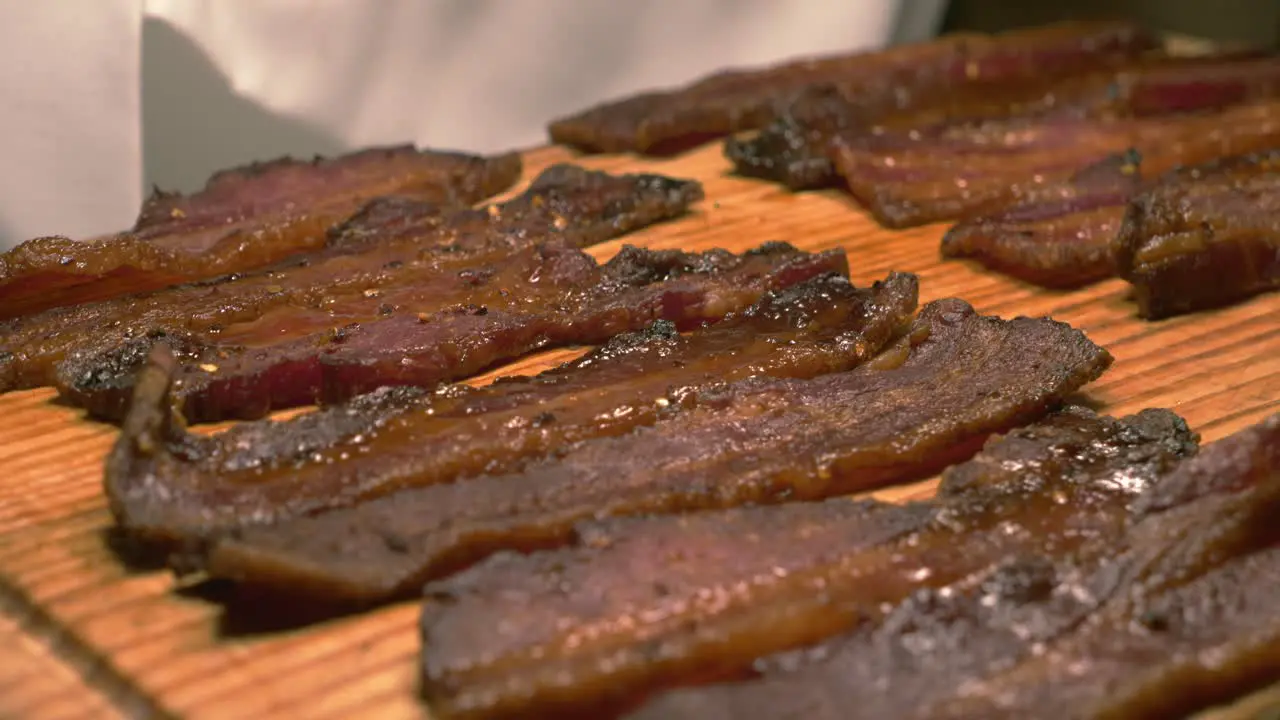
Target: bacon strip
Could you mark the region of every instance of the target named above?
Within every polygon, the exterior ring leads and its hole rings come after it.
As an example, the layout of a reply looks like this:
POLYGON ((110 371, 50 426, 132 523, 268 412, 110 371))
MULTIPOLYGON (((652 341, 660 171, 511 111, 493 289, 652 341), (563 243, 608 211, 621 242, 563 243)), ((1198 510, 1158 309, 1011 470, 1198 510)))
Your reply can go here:
POLYGON ((771 180, 797 190, 841 185, 839 176, 827 149, 832 139, 841 135, 922 129, 937 125, 1025 117, 1106 119, 1157 116, 1227 107, 1234 104, 1275 98, 1280 89, 1280 59, 1233 53, 1188 58, 1161 54, 1116 60, 1110 56, 1089 54, 1073 58, 1068 52, 1054 62, 1055 46, 1024 48, 1025 57, 1012 56, 995 46, 989 54, 974 53, 971 77, 939 86, 932 76, 913 78, 915 84, 894 84, 871 91, 832 84, 809 87, 785 105, 777 118, 754 136, 727 138, 724 151, 739 174, 771 180))
MULTIPOLYGON (((289 308, 228 328, 213 338, 168 336, 159 342, 173 349, 182 366, 174 375, 173 397, 188 420, 256 419, 275 409, 335 402, 387 385, 431 386, 465 377, 541 349, 602 342, 618 332, 640 329, 663 318, 683 330, 717 320, 756 301, 762 293, 828 272, 847 272, 846 257, 841 249, 811 256, 779 242, 737 256, 721 250, 702 253, 645 250, 629 246, 603 266, 578 249, 545 243, 491 263, 469 266, 454 274, 428 276, 419 284, 338 298, 312 314, 289 308)), ((157 342, 145 341, 97 355, 87 355, 65 363, 59 374, 62 395, 98 417, 122 418, 144 355, 140 350, 157 342)))
POLYGON ((1231 303, 1280 287, 1280 164, 1280 150, 1262 153, 1228 158, 1207 165, 1176 170, 1163 177, 1129 204, 1113 248, 1118 274, 1132 284, 1139 312, 1144 318, 1155 319, 1231 303))
POLYGON ((134 368, 157 339, 214 343, 238 325, 263 327, 271 316, 309 323, 324 316, 332 329, 350 322, 329 312, 331 303, 365 300, 365 295, 410 289, 425 283, 455 281, 470 268, 503 261, 542 242, 557 241, 570 248, 590 245, 681 214, 703 196, 699 183, 653 175, 609 175, 562 164, 544 171, 525 193, 509 201, 477 210, 463 209, 440 213, 438 206, 401 200, 376 201, 334 233, 333 247, 308 262, 275 270, 171 288, 149 294, 53 310, 0 323, 0 391, 55 384, 64 361, 80 362, 83 372, 63 371, 65 386, 85 382, 86 359, 105 356, 123 357, 125 366, 134 368))
POLYGON ((522 171, 518 154, 485 157, 401 147, 367 149, 339 157, 300 161, 286 158, 220 172, 212 176, 203 190, 188 196, 157 191, 145 204, 132 231, 81 243, 64 237, 35 238, 0 256, 0 319, 30 314, 53 307, 84 303, 267 266, 326 247, 327 231, 357 211, 365 203, 381 196, 397 196, 449 207, 474 204, 513 185, 522 171))
MULTIPOLYGON (((833 275, 767 297, 743 313, 685 336, 657 335, 621 336, 591 355, 533 380, 520 406, 494 414, 459 416, 456 409, 444 420, 437 402, 430 417, 413 416, 435 432, 409 442, 401 430, 395 444, 416 446, 420 458, 404 464, 421 485, 458 476, 457 464, 491 476, 396 493, 349 509, 262 528, 250 528, 216 544, 209 556, 207 572, 280 593, 327 601, 370 602, 417 592, 425 581, 504 548, 527 550, 567 541, 574 523, 611 509, 626 513, 626 506, 592 505, 590 492, 585 496, 518 476, 495 476, 500 466, 512 472, 521 465, 510 458, 524 456, 575 441, 619 434, 654 422, 678 408, 692 408, 706 388, 748 377, 807 377, 848 370, 873 356, 906 328, 917 302, 914 276, 896 275, 864 291, 833 275)), ((504 383, 486 391, 504 397, 527 385, 504 383)), ((388 462, 386 452, 352 460, 370 466, 388 462)), ((465 404, 493 403, 484 392, 465 404)), ((195 478, 182 480, 187 487, 202 483, 195 478)))
MULTIPOLYGON (((519 708, 551 714, 562 702, 585 708, 671 682, 742 668, 758 655, 817 640, 854 622, 858 610, 839 601, 859 587, 876 594, 864 606, 899 598, 915 587, 906 553, 906 546, 885 546, 878 562, 897 568, 868 582, 860 551, 924 529, 933 510, 835 500, 820 504, 798 502, 876 487, 971 453, 987 435, 1040 417, 1051 405, 1102 372, 1111 358, 1076 331, 1050 320, 984 318, 957 299, 928 304, 906 338, 881 358, 853 371, 806 380, 749 380, 703 396, 697 408, 628 436, 594 441, 560 458, 535 465, 506 480, 508 488, 521 488, 530 525, 549 522, 573 503, 602 515, 679 511, 789 502, 785 505, 653 519, 614 520, 578 530, 576 547, 531 555, 498 554, 462 573, 428 586, 423 619, 424 690, 435 711, 447 716, 498 714, 519 708)), ((974 533, 1000 542, 999 532, 974 533)), ((966 573, 959 557, 949 568, 966 573)), ((937 551, 946 554, 954 544, 948 540, 937 551)), ((975 518, 974 527, 995 527, 975 518)))
POLYGON ((995 35, 954 34, 929 42, 901 46, 879 51, 797 60, 769 68, 721 72, 676 90, 656 91, 604 104, 552 122, 549 131, 552 141, 595 152, 637 152, 659 154, 739 131, 762 127, 777 117, 778 111, 796 94, 815 85, 838 84, 849 92, 892 96, 894 88, 908 87, 922 93, 943 91, 954 84, 978 81, 986 73, 1006 79, 1026 78, 1029 72, 1055 73, 1061 68, 1100 67, 1136 56, 1157 46, 1156 38, 1139 28, 1127 23, 1065 23, 995 35))
POLYGON ((1266 149, 1280 142, 1280 101, 1231 107, 1221 112, 1163 118, 1129 119, 1105 122, 1073 119, 1026 119, 837 138, 833 144, 834 159, 852 194, 884 227, 901 228, 945 220, 966 220, 993 214, 1018 203, 1039 203, 1056 198, 1062 183, 1084 168, 1133 149, 1142 156, 1143 172, 1153 177, 1180 165, 1207 162, 1220 157, 1266 149))
MULTIPOLYGON (((250 424, 211 439, 193 438, 172 423, 168 390, 175 367, 162 352, 145 371, 106 471, 106 493, 122 526, 135 535, 166 540, 204 536, 236 526, 270 522, 351 504, 401 488, 431 485, 514 466, 583 438, 620 433, 655 420, 654 399, 687 387, 711 382, 717 374, 810 374, 855 363, 888 341, 915 304, 915 278, 898 278, 885 295, 860 293, 834 279, 811 287, 798 307, 782 312, 766 301, 721 329, 701 330, 688 341, 657 337, 623 352, 636 339, 623 339, 539 379, 498 383, 484 390, 461 393, 455 388, 425 395, 387 391, 291 424, 250 424), (804 329, 814 346, 808 353, 792 355, 769 341, 804 340, 791 325, 798 317, 833 323, 832 336, 820 327, 804 329), (747 332, 767 333, 739 354, 717 359, 707 354, 741 340, 747 332), (837 305, 818 311, 813 303, 838 300, 837 305), (645 373, 655 364, 667 372, 645 373)), ((747 305, 765 292, 828 273, 844 261, 843 253, 801 257, 803 275, 795 263, 774 263, 779 272, 752 277, 737 270, 765 266, 784 253, 774 252, 738 259, 738 267, 655 283, 656 303, 642 300, 649 290, 640 288, 646 325, 657 315, 674 321, 672 329, 747 305), (694 297, 696 292, 723 294, 719 299, 694 297)), ((538 333, 599 332, 579 314, 535 318, 538 333)), ((613 323, 630 309, 622 302, 596 311, 613 323)))
MULTIPOLYGON (((1118 515, 1122 521, 1097 530, 1091 517, 1118 509, 1086 503, 1056 537, 1039 529, 1025 534, 1022 548, 992 570, 938 589, 918 593, 896 607, 884 620, 802 652, 783 654, 756 663, 757 677, 743 682, 673 692, 652 702, 633 717, 706 719, 772 717, 846 718, 1185 717, 1206 705, 1231 698, 1268 678, 1266 667, 1274 668, 1280 619, 1267 596, 1280 572, 1280 554, 1269 548, 1280 536, 1272 519, 1280 504, 1280 420, 1279 416, 1211 445, 1173 469, 1151 466, 1158 478, 1118 515)), ((1036 497, 1056 492, 1056 485, 1044 485, 1037 465, 1012 472, 1027 479, 1018 492, 1036 497)), ((1099 485, 1152 482, 1154 475, 1129 472, 1117 458, 1111 477, 1098 476, 1099 485)), ((1003 460, 1014 461, 1033 459, 1020 453, 1003 460)))
POLYGON ((1053 189, 1045 189, 1046 198, 1017 205, 997 214, 959 223, 946 233, 942 241, 942 256, 953 258, 970 258, 1020 279, 1048 287, 1073 288, 1109 277, 1115 273, 1112 246, 1119 231, 1130 199, 1141 187, 1137 153, 1126 153, 1106 160, 1082 171, 1053 189))

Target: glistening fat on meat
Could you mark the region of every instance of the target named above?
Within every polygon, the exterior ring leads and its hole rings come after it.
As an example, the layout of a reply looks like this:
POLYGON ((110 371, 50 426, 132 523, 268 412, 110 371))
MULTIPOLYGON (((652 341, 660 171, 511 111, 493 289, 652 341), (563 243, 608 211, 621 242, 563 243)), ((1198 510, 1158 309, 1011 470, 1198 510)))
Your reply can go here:
POLYGON ((156 191, 143 207, 134 229, 85 243, 54 236, 30 240, 0 256, 0 318, 15 317, 54 307, 155 290, 174 284, 263 268, 325 248, 328 232, 375 198, 394 196, 451 208, 465 207, 503 191, 516 182, 523 168, 520 157, 513 153, 487 157, 404 147, 370 148, 339 157, 302 161, 285 158, 222 171, 212 176, 203 190, 188 196, 156 191))
POLYGON ((117 375, 129 376, 156 341, 177 344, 212 342, 238 324, 263 322, 263 317, 278 312, 286 325, 326 318, 332 329, 347 322, 329 315, 329 305, 339 301, 366 302, 378 318, 389 305, 375 297, 380 293, 465 274, 469 267, 493 263, 549 240, 569 247, 590 245, 681 214, 703 196, 699 183, 652 175, 612 175, 560 164, 544 171, 524 193, 508 201, 475 210, 463 209, 441 213, 437 205, 397 200, 375 202, 334 232, 329 247, 304 264, 170 288, 153 293, 47 311, 0 323, 0 391, 54 384, 61 375, 67 388, 96 383, 103 414, 118 414, 127 398, 127 386, 115 388, 101 381, 117 375))
MULTIPOLYGON (((422 583, 502 549, 534 549, 567 541, 575 523, 615 507, 589 489, 589 478, 562 473, 560 478, 537 469, 519 474, 521 456, 534 460, 532 451, 557 447, 563 464, 573 464, 580 453, 567 446, 570 441, 616 436, 696 407, 704 391, 749 377, 802 378, 849 370, 873 356, 906 329, 917 302, 915 277, 896 274, 868 289, 856 289, 843 278, 827 276, 766 297, 753 307, 718 324, 682 336, 652 333, 621 336, 591 355, 528 381, 505 381, 462 399, 465 417, 432 404, 434 420, 416 415, 416 425, 435 427, 435 433, 412 441, 401 431, 385 441, 421 450, 398 471, 419 473, 416 485, 432 474, 441 481, 460 474, 447 467, 465 458, 473 473, 487 476, 407 490, 343 510, 260 528, 246 528, 214 542, 205 571, 280 594, 329 602, 374 602, 418 592, 422 583), (478 409, 518 391, 528 397, 509 410, 481 415, 478 409)), ((351 459, 370 477, 387 453, 351 459)), ((192 488, 202 481, 190 478, 180 482, 192 488)), ((618 505, 618 513, 645 508, 618 505)))
POLYGON ((801 59, 766 68, 724 71, 680 88, 660 90, 609 102, 552 122, 548 127, 551 140, 590 151, 663 153, 735 132, 758 128, 768 124, 795 94, 815 85, 836 84, 850 93, 869 93, 893 101, 893 88, 907 87, 926 95, 959 84, 984 81, 975 68, 1010 79, 1077 66, 1102 66, 1136 56, 1157 47, 1157 37, 1129 23, 1063 23, 995 35, 951 34, 932 41, 845 55, 801 59))
POLYGON ((1020 118, 871 134, 853 133, 839 135, 832 143, 833 158, 853 197, 885 227, 900 228, 947 220, 960 221, 996 214, 1016 204, 1053 202, 1061 198, 1062 183, 1086 168, 1115 155, 1135 150, 1141 155, 1143 173, 1150 178, 1180 165, 1204 163, 1224 156, 1268 149, 1280 141, 1280 100, 1231 106, 1219 112, 1131 119, 1097 120, 1086 118, 1020 118))
MULTIPOLYGON (((1048 542, 1041 528, 1016 524, 1024 547, 985 573, 914 594, 884 618, 822 644, 757 661, 753 680, 672 691, 649 702, 634 718, 909 718, 1179 718, 1246 691, 1274 671, 1280 621, 1270 600, 1280 560, 1273 546, 1279 536, 1273 520, 1280 498, 1280 416, 1211 445, 1173 468, 1173 460, 1194 450, 1185 433, 1153 434, 1162 411, 1147 411, 1112 427, 1122 430, 1092 447, 1097 474, 1079 473, 1076 480, 1096 485, 1096 500, 1128 487, 1129 503, 1086 503, 1063 529, 1072 531, 1075 542, 1048 542), (1096 524, 1105 511, 1113 520, 1096 524)), ((1062 460, 1087 449, 1072 443, 1055 447, 1054 429, 1041 426, 1028 427, 1012 445, 989 447, 984 461, 956 468, 943 485, 959 480, 963 495, 989 493, 986 481, 1011 474, 1018 493, 1037 498, 1061 489, 1044 480, 1063 471, 1062 460)))
POLYGON ((927 73, 887 78, 871 87, 848 87, 836 82, 811 86, 779 105, 778 117, 755 135, 725 139, 725 153, 739 174, 771 180, 797 190, 840 185, 840 177, 828 154, 828 145, 836 136, 922 130, 945 124, 1024 117, 1105 119, 1109 118, 1167 116, 1274 98, 1280 89, 1280 59, 1244 52, 1229 52, 1187 57, 1161 52, 1112 55, 1092 53, 1086 27, 1078 38, 1068 34, 1046 41, 1031 34, 1022 39, 1016 31, 1000 37, 989 47, 973 47, 964 77, 943 83, 927 73))
POLYGON ((1127 209, 1120 232, 1114 237, 1113 252, 1118 274, 1132 284, 1140 315, 1153 319, 1225 305, 1280 287, 1280 219, 1275 212, 1280 205, 1280 152, 1272 151, 1227 158, 1204 165, 1173 170, 1135 198, 1127 209))
MULTIPOLYGON (((210 339, 168 338, 162 342, 172 348, 182 368, 173 376, 173 394, 186 418, 199 421, 262 417, 273 409, 340 401, 385 385, 431 386, 465 377, 541 349, 603 342, 618 332, 640 329, 657 320, 669 320, 685 331, 751 305, 764 293, 830 272, 847 272, 843 249, 809 255, 783 243, 770 243, 740 255, 718 250, 696 253, 626 247, 602 266, 582 250, 549 241, 482 264, 469 264, 457 272, 431 275, 415 285, 366 291, 324 302, 323 312, 284 307, 252 321, 228 327, 210 339)), ((69 361, 58 377, 61 394, 100 417, 120 418, 149 343, 144 341, 105 354, 69 361)))
MULTIPOLYGON (((620 699, 681 679, 744 668, 755 656, 816 640, 850 626, 859 614, 838 601, 855 586, 889 593, 868 604, 872 609, 918 586, 901 565, 878 584, 848 570, 862 548, 921 529, 932 512, 837 500, 821 505, 798 503, 881 486, 968 455, 989 435, 1038 418, 1066 396, 1103 372, 1112 358, 1075 329, 1047 319, 1002 320, 978 315, 961 300, 941 300, 926 306, 906 337, 876 360, 855 370, 806 380, 750 379, 703 394, 696 408, 628 436, 599 440, 505 480, 523 491, 527 527, 550 521, 567 508, 590 508, 599 515, 639 514, 786 502, 781 506, 650 520, 618 520, 580 531, 579 547, 531 555, 499 554, 460 574, 430 585, 423 618, 424 690, 438 712, 463 716, 527 708, 529 712, 620 699)), ((914 562, 889 547, 879 563, 914 562)), ((954 552, 953 531, 937 552, 954 552)), ((1001 534, 973 533, 999 543, 1001 534)))
MULTIPOLYGON (((510 470, 565 445, 593 437, 615 435, 655 421, 664 409, 697 402, 697 389, 746 376, 804 377, 850 368, 874 354, 899 334, 916 306, 916 279, 900 274, 871 289, 855 289, 843 276, 829 274, 771 294, 719 324, 681 336, 669 322, 661 330, 616 338, 582 358, 533 378, 504 380, 477 390, 454 385, 435 392, 390 389, 283 423, 253 422, 212 437, 191 436, 174 423, 167 391, 174 367, 163 354, 144 372, 120 438, 109 459, 105 477, 107 497, 122 527, 136 536, 169 542, 215 535, 235 527, 282 520, 360 502, 399 489, 448 483, 466 476, 510 470)), ((394 582, 366 595, 398 591, 394 582)))

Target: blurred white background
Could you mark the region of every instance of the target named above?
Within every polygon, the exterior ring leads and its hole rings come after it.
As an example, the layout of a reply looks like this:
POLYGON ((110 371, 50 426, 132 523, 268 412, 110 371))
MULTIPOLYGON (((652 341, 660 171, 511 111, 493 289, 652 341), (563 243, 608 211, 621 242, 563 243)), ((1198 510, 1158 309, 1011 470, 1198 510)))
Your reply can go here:
POLYGON ((40 234, 85 237, 130 227, 148 186, 193 191, 216 169, 286 154, 330 154, 365 145, 411 142, 424 146, 485 152, 544 143, 547 120, 603 100, 653 87, 682 83, 723 67, 765 64, 793 56, 834 52, 928 38, 937 32, 946 0, 367 0, 95 0, 91 2, 0 0, 0 83, 6 100, 0 108, 0 150, 9 163, 0 177, 0 248, 40 234))

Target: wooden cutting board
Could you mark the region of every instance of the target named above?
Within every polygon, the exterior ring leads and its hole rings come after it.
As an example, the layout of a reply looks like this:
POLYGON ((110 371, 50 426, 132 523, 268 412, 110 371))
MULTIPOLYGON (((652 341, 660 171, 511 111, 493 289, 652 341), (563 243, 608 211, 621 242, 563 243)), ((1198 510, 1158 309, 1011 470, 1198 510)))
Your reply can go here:
MULTIPOLYGON (((428 713, 415 699, 416 607, 413 602, 288 633, 234 636, 221 631, 218 605, 176 586, 168 572, 130 572, 114 558, 102 535, 111 523, 101 492, 101 461, 116 434, 112 428, 84 421, 76 410, 55 404, 49 390, 0 395, 0 716, 28 718, 143 716, 149 714, 206 718, 422 718, 428 713)), ((1123 414, 1151 406, 1173 408, 1210 442, 1280 410, 1280 292, 1227 309, 1154 323, 1138 320, 1120 280, 1069 293, 1039 290, 965 263, 939 260, 940 225, 900 232, 882 230, 838 191, 794 195, 769 184, 729 177, 717 143, 675 159, 653 162, 618 156, 581 159, 583 165, 613 171, 653 171, 703 180, 708 198, 691 216, 591 249, 605 259, 625 243, 692 250, 718 247, 741 251, 771 240, 784 240, 807 250, 846 248, 855 282, 866 284, 895 269, 920 275, 923 301, 960 295, 985 313, 1055 317, 1079 327, 1116 356, 1115 364, 1085 395, 1104 412, 1123 414)), ((526 178, 554 162, 574 159, 565 150, 545 149, 528 154, 526 178)), ((879 493, 894 500, 928 495, 932 481, 879 493)), ((533 372, 566 358, 568 351, 520 362, 517 371, 533 372)), ((1252 717, 1247 705, 1220 717, 1252 717)), ((1267 704, 1261 694, 1250 702, 1267 704)))

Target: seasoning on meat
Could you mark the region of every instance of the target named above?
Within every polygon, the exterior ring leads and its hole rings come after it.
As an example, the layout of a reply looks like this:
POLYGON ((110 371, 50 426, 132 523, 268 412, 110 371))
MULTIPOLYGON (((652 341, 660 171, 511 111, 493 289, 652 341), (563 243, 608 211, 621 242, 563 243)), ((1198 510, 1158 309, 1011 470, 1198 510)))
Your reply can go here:
POLYGON ((986 717, 1080 717, 1154 719, 1186 716, 1273 680, 1280 649, 1280 620, 1273 597, 1280 564, 1276 549, 1280 531, 1274 520, 1280 509, 1280 416, 1276 416, 1205 448, 1198 457, 1185 463, 1138 500, 1124 539, 1108 548, 1095 548, 1102 559, 1096 571, 1083 577, 1075 567, 1062 567, 1063 590, 1084 589, 1087 602, 1065 633, 1043 639, 1042 646, 1015 664, 1008 663, 920 715, 939 718, 986 717))
POLYGON ((70 305, 163 288, 170 285, 269 266, 325 247, 327 232, 375 198, 393 196, 454 208, 478 202, 512 186, 521 174, 521 158, 514 153, 488 157, 424 150, 406 146, 368 149, 338 157, 302 161, 285 158, 215 173, 201 191, 187 196, 156 191, 144 205, 135 226, 130 231, 82 243, 63 237, 36 238, 0 255, 0 319, 19 316, 58 306, 70 305))
POLYGON ((829 157, 828 146, 836 135, 919 129, 937 125, 1021 117, 1095 118, 1141 117, 1207 110, 1249 101, 1274 98, 1280 90, 1280 60, 1241 53, 1225 53, 1191 57, 1154 53, 1136 57, 1070 53, 1071 44, 1080 39, 1064 36, 1067 52, 1053 43, 1023 48, 1021 57, 1000 44, 974 53, 972 77, 941 84, 933 76, 919 75, 880 87, 847 89, 837 84, 811 86, 783 105, 776 119, 753 136, 725 139, 725 152, 739 174, 772 180, 796 190, 840 185, 840 177, 829 157))
POLYGON ((840 136, 833 141, 834 160, 855 198, 885 227, 900 228, 945 220, 967 220, 999 212, 1012 205, 1052 199, 1065 181, 1083 169, 1117 154, 1135 150, 1142 156, 1143 173, 1152 178, 1179 165, 1204 163, 1223 156, 1267 149, 1280 142, 1280 100, 1231 107, 1220 112, 1106 121, 1074 118, 1025 118, 871 134, 840 136))
POLYGON ((1280 151, 1269 152, 1226 158, 1209 164, 1172 171, 1132 201, 1113 245, 1118 274, 1132 284, 1140 315, 1153 319, 1220 306, 1280 287, 1280 170, 1280 151))
POLYGON ((953 258, 973 258, 988 266, 1023 280, 1047 287, 1062 288, 1078 287, 1114 275, 1112 245, 1120 229, 1128 202, 1140 187, 1139 156, 1132 152, 1110 158, 1077 174, 1053 189, 1046 189, 1045 197, 1011 207, 994 215, 959 223, 945 234, 942 241, 942 256, 953 258))
MULTIPOLYGON (((749 306, 764 293, 829 272, 847 272, 843 249, 810 255, 778 242, 738 255, 722 251, 695 253, 627 247, 603 266, 579 249, 546 242, 486 264, 471 264, 458 272, 427 277, 415 285, 352 293, 323 305, 324 312, 309 313, 291 306, 271 311, 254 321, 231 326, 211 338, 171 337, 158 341, 173 348, 183 367, 174 376, 172 396, 188 421, 259 418, 276 409, 339 401, 388 385, 430 386, 459 379, 544 348, 600 343, 619 332, 642 329, 656 320, 668 320, 684 331, 749 306)), ((99 417, 115 419, 124 415, 137 371, 152 340, 65 362, 57 382, 62 395, 99 417)))
MULTIPOLYGON (((706 674, 741 668, 758 655, 817 640, 850 626, 862 611, 839 600, 855 586, 878 594, 866 604, 873 609, 918 587, 913 556, 887 542, 927 527, 932 510, 835 500, 822 504, 802 502, 881 486, 972 453, 987 435, 1033 420, 1105 369, 1111 357, 1071 327, 1045 319, 1002 320, 978 315, 961 300, 941 300, 927 305, 904 340, 873 362, 853 371, 805 380, 747 380, 703 397, 696 408, 629 436, 593 441, 561 458, 532 466, 506 482, 520 493, 527 528, 552 522, 569 507, 580 518, 585 507, 602 516, 787 503, 781 505, 653 519, 614 520, 578 530, 578 547, 529 555, 500 553, 462 573, 430 585, 423 622, 424 690, 437 711, 452 715, 592 702, 706 674), (880 544, 879 560, 856 571, 860 550, 880 544), (867 572, 904 562, 872 583, 867 572)), ((958 531, 939 519, 947 536, 936 552, 949 553, 958 531)), ((973 548, 951 565, 958 571, 980 558, 973 548)), ((1003 534, 974 531, 973 536, 1004 542, 1003 534)))
MULTIPOLYGON (((593 437, 614 436, 695 404, 702 388, 750 377, 809 377, 848 370, 871 357, 907 328, 916 303, 915 277, 896 274, 864 291, 835 276, 828 276, 770 296, 742 314, 686 336, 644 334, 619 337, 591 355, 532 380, 539 390, 511 410, 448 421, 419 418, 423 425, 433 423, 434 434, 413 442, 422 454, 401 467, 417 473, 414 485, 433 475, 437 483, 460 474, 438 470, 463 456, 475 475, 487 470, 489 477, 404 491, 344 510, 257 529, 249 528, 216 545, 211 552, 207 572, 286 594, 337 601, 369 602, 417 592, 424 581, 505 548, 528 550, 566 541, 575 521, 595 515, 590 496, 537 494, 537 483, 496 475, 501 467, 517 471, 511 447, 530 457, 533 452, 593 437), (388 545, 388 534, 401 539, 388 545)), ((486 391, 508 396, 521 385, 505 382, 486 391)), ((384 458, 353 458, 352 463, 379 464, 384 458)), ((493 400, 472 396, 471 403, 490 405, 493 400)))
MULTIPOLYGON (((239 324, 260 324, 273 312, 299 323, 323 316, 340 329, 347 321, 329 315, 330 305, 364 293, 414 286, 467 272, 470 267, 496 262, 542 242, 558 239, 570 246, 588 246, 679 215, 703 196, 699 183, 653 175, 610 175, 561 164, 542 172, 528 190, 510 201, 475 210, 465 209, 439 214, 437 206, 400 200, 376 202, 334 232, 329 241, 335 249, 306 264, 165 289, 157 292, 42 312, 0 323, 0 391, 54 384, 64 359, 83 364, 88 357, 134 353, 140 360, 157 339, 172 342, 213 342, 239 324)), ((71 381, 84 379, 64 371, 71 381)))
MULTIPOLYGON (((148 369, 106 471, 106 492, 121 526, 135 535, 162 540, 204 537, 237 526, 276 521, 359 502, 398 489, 448 483, 466 476, 510 470, 568 444, 593 437, 616 435, 655 421, 665 410, 696 402, 696 390, 704 385, 750 376, 801 377, 847 369, 878 351, 904 328, 916 303, 916 278, 897 274, 883 284, 861 291, 840 276, 827 275, 771 295, 722 323, 682 336, 666 321, 648 332, 618 337, 582 358, 532 378, 509 378, 475 391, 452 385, 432 393, 387 390, 286 422, 245 424, 213 437, 191 437, 172 424, 168 410, 166 360, 148 369)), ((368 595, 401 590, 387 586, 368 595)))
POLYGON ((605 524, 583 529, 582 549, 494 559, 476 571, 427 588, 446 604, 425 614, 429 692, 438 693, 436 711, 490 710, 526 702, 589 704, 607 699, 630 700, 649 688, 739 674, 760 654, 808 643, 877 616, 881 605, 977 571, 1028 542, 1026 535, 1002 531, 1014 522, 1040 532, 1038 540, 1072 544, 1114 525, 1144 480, 1195 449, 1194 439, 1175 415, 1153 412, 1121 423, 1074 410, 990 447, 955 492, 937 501, 901 506, 844 499, 605 524), (493 631, 480 630, 480 618, 523 596, 527 614, 493 631), (989 468, 992 457, 1001 462, 1042 463, 1043 471, 1026 474, 989 468), (493 661, 465 662, 483 655, 493 661))
MULTIPOLYGON (((1136 497, 1127 510, 1114 504, 1086 504, 1071 521, 1056 527, 1010 525, 1010 531, 1023 536, 1021 549, 991 570, 949 585, 915 593, 883 619, 819 645, 762 659, 754 665, 754 679, 672 692, 651 701, 635 718, 823 718, 1180 717, 1240 689, 1258 662, 1274 662, 1274 651, 1233 661, 1224 648, 1255 652, 1277 638, 1274 605, 1257 593, 1276 572, 1274 549, 1241 562, 1233 559, 1271 545, 1280 535, 1271 521, 1280 501, 1280 417, 1205 448, 1199 455, 1170 470, 1171 461, 1192 449, 1175 435, 1150 435, 1152 411, 1145 411, 1152 460, 1131 471, 1123 459, 1103 460, 1113 472, 1080 479, 1104 488, 1129 486, 1136 497), (1195 579, 1205 573, 1233 575, 1236 587, 1195 579), (1096 641, 1089 652, 1072 656, 1058 648, 1081 647, 1080 637, 1096 641), (1252 583, 1239 575, 1268 566, 1252 583), (1043 542, 1047 534, 1073 542, 1043 542), (1084 538, 1076 537, 1080 528, 1097 530, 1084 538), (1234 611, 1241 623, 1222 617, 1234 611), (1104 510, 1112 519, 1098 524, 1104 510)), ((984 480, 989 471, 1015 478, 1031 471, 1021 491, 1038 497, 1055 491, 1032 461, 1049 458, 1052 467, 1062 455, 1039 458, 1020 450, 994 459, 965 480, 984 480)), ((983 492, 985 486, 965 483, 964 494, 983 492)), ((1034 434, 1019 441, 1034 449, 1034 434)))
POLYGON ((929 42, 905 45, 878 51, 797 60, 769 68, 724 71, 679 89, 651 92, 610 102, 552 122, 548 128, 552 141, 595 152, 639 152, 659 154, 769 123, 793 96, 811 86, 837 83, 851 94, 863 92, 895 97, 891 88, 908 87, 918 92, 936 91, 958 83, 974 82, 986 71, 1013 78, 1025 76, 1030 63, 1037 63, 1044 73, 1077 66, 1099 67, 1141 54, 1157 46, 1156 37, 1128 23, 1064 23, 995 35, 953 34, 929 42))

